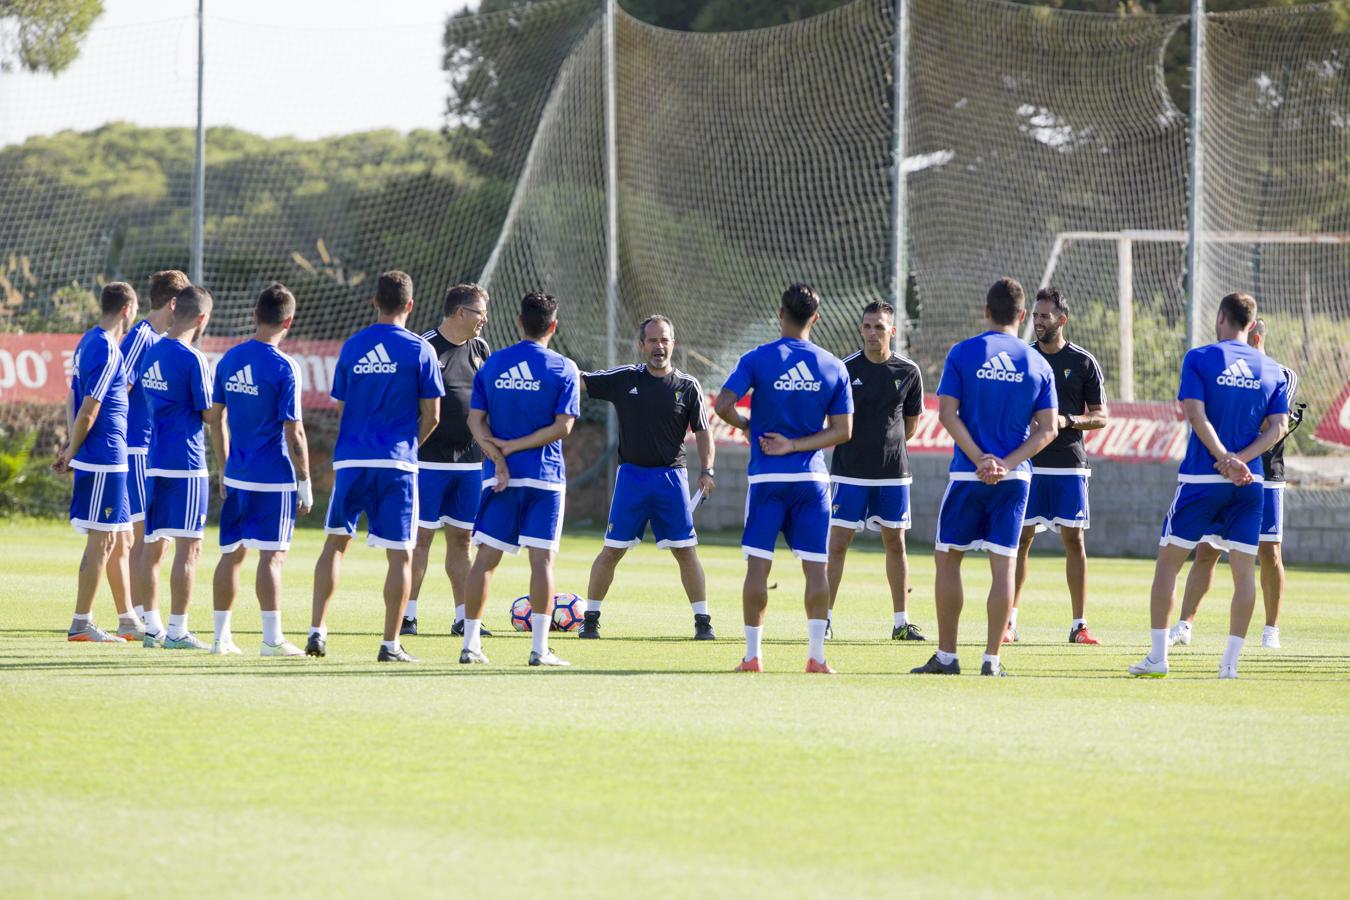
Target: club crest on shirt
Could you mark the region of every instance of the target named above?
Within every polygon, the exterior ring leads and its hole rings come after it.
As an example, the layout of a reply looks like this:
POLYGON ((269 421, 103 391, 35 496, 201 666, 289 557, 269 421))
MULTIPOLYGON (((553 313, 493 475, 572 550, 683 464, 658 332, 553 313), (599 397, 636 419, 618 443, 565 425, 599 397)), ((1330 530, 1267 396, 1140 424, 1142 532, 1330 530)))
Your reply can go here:
POLYGON ((1069 378, 1071 370, 1068 368, 1062 369, 1064 378, 1067 379, 1069 378))

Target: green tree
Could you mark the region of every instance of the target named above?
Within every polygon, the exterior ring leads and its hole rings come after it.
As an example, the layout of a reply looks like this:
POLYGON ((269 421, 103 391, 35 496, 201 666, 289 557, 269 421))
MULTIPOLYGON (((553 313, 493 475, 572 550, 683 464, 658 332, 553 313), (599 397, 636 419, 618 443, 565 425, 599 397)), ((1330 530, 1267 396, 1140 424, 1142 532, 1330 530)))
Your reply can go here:
POLYGON ((0 71, 12 71, 16 63, 31 72, 44 71, 56 74, 68 67, 78 56, 80 46, 92 25, 104 11, 102 0, 0 0, 0 71))

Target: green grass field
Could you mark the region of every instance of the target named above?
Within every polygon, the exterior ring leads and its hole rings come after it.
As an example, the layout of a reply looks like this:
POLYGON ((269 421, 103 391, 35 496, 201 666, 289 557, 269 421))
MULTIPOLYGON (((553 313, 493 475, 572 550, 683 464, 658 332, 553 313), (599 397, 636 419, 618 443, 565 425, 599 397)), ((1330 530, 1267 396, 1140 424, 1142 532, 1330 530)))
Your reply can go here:
MULTIPOLYGON (((865 544, 851 558, 828 657, 841 677, 806 677, 800 571, 781 554, 770 605, 763 676, 731 674, 741 652, 739 554, 733 546, 704 547, 718 643, 696 645, 672 560, 648 546, 631 552, 605 608, 603 641, 555 635, 553 645, 575 668, 560 672, 527 669, 528 636, 509 632, 506 607, 526 585, 525 561, 510 558, 500 571, 489 611, 491 668, 458 667, 447 585, 423 592, 420 637, 406 640, 422 665, 391 668, 375 664, 383 554, 355 546, 330 621, 330 655, 324 660, 269 660, 65 643, 79 540, 61 524, 0 524, 5 559, 0 566, 0 892, 5 896, 513 895, 630 896, 1136 895, 1345 895, 1350 877, 1350 578, 1345 571, 1291 570, 1281 652, 1259 649, 1259 620, 1236 683, 1215 679, 1227 619, 1226 598, 1216 594, 1201 613, 1195 645, 1176 654, 1166 681, 1132 681, 1123 670, 1146 649, 1149 562, 1095 560, 1089 620, 1105 647, 1068 647, 1061 560, 1038 556, 1021 622, 1023 642, 1003 655, 1015 679, 922 678, 899 674, 924 661, 933 645, 893 644, 880 555, 865 544)), ((304 531, 292 552, 284 623, 292 640, 304 641, 312 569, 321 535, 304 531)), ((977 671, 987 576, 983 557, 968 558, 963 663, 977 671)), ((558 587, 583 593, 595 537, 565 538, 558 587)), ((934 635, 931 554, 916 551, 912 617, 934 635)), ((247 594, 235 615, 236 641, 256 654, 257 606, 247 594)), ((192 619, 197 632, 210 640, 209 550, 192 619)), ((115 621, 106 590, 95 611, 104 624, 115 621)))

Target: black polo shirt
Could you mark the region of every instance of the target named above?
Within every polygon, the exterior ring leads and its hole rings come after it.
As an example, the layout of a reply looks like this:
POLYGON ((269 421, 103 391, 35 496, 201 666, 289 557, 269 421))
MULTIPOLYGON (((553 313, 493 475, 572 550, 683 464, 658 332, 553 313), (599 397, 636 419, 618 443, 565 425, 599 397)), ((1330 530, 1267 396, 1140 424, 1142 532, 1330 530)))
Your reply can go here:
MULTIPOLYGON (((1094 356, 1079 346, 1068 341, 1059 352, 1048 354, 1041 349, 1039 342, 1031 342, 1053 369, 1058 400, 1059 415, 1084 415, 1088 406, 1098 406, 1105 404, 1104 377, 1101 368, 1094 356)), ((1053 441, 1031 460, 1033 468, 1087 469, 1088 463, 1084 446, 1084 432, 1075 428, 1061 429, 1053 441)))
POLYGON ((843 359, 848 374, 854 403, 852 438, 834 449, 831 464, 831 475, 866 480, 890 480, 910 477, 906 447, 905 418, 920 415, 923 409, 923 388, 921 372, 913 361, 894 353, 884 363, 872 363, 862 351, 843 359))
POLYGON ((482 338, 473 338, 462 344, 456 345, 442 335, 437 328, 423 334, 422 338, 430 343, 440 363, 446 394, 441 398, 439 423, 436 428, 419 449, 419 461, 449 463, 467 463, 482 462, 483 455, 467 426, 467 418, 470 407, 474 377, 490 354, 489 345, 482 338))
POLYGON ((662 377, 653 376, 645 365, 633 365, 583 375, 587 393, 593 398, 615 404, 619 426, 619 458, 621 462, 647 467, 685 467, 685 441, 688 430, 703 431, 708 425, 706 401, 698 379, 674 369, 662 377))

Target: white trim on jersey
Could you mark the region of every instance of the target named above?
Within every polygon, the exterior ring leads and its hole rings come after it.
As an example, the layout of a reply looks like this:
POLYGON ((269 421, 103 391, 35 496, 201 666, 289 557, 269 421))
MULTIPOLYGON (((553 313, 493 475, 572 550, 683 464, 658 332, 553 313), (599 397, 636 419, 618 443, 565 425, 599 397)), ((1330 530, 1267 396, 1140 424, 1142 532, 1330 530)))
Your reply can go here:
MULTIPOLYGON (((948 477, 950 482, 963 481, 979 481, 981 480, 976 472, 949 472, 948 477)), ((1031 473, 1021 470, 1013 470, 1003 476, 1003 480, 1018 480, 1030 482, 1031 478, 1031 473)))
POLYGON ((1033 475, 1078 476, 1087 477, 1091 477, 1091 470, 1087 468, 1069 467, 1051 467, 1033 466, 1032 471, 1033 475))
POLYGON ((482 467, 482 462, 459 463, 447 462, 439 462, 418 460, 417 467, 420 470, 431 471, 481 471, 482 467))
POLYGON ((197 470, 186 470, 151 468, 148 467, 145 474, 149 477, 182 478, 189 478, 206 477, 210 474, 205 468, 197 470))
POLYGON ((212 386, 213 378, 209 363, 203 352, 185 342, 183 343, 197 358, 202 381, 203 396, 207 404, 207 408, 213 405, 212 396, 212 386))
POLYGON ((813 472, 783 473, 766 473, 748 476, 747 483, 752 484, 765 483, 816 482, 829 483, 831 477, 827 472, 813 472))
MULTIPOLYGON (((506 489, 508 490, 514 487, 529 487, 548 491, 565 492, 567 485, 563 482, 551 482, 538 479, 510 477, 506 489)), ((483 490, 497 485, 497 480, 495 476, 485 479, 482 483, 483 490)))
POLYGON ((913 480, 911 476, 907 476, 895 478, 869 479, 837 475, 829 475, 830 483, 867 487, 905 486, 911 485, 913 480))
POLYGON ((333 461, 332 466, 335 471, 348 468, 390 468, 415 473, 417 469, 417 463, 403 460, 383 459, 350 459, 352 460, 333 461))
POLYGON ((70 462, 70 468, 82 471, 103 473, 112 472, 124 472, 128 471, 128 463, 114 464, 101 464, 84 462, 73 458, 70 462))
MULTIPOLYGON (((1201 475, 1179 474, 1177 479, 1179 484, 1208 484, 1231 483, 1227 477, 1217 474, 1210 475, 1206 474, 1201 475)), ((1253 482, 1264 484, 1264 477, 1261 475, 1252 474, 1253 482)))
POLYGON ((97 400, 101 403, 105 400, 113 378, 117 370, 122 370, 125 375, 124 366, 120 350, 110 334, 106 330, 100 329, 101 333, 109 348, 104 367, 94 385, 87 395, 97 400))
POLYGON ((297 361, 286 354, 278 350, 278 353, 284 361, 288 363, 292 371, 294 379, 294 406, 293 413, 295 421, 302 421, 302 393, 303 387, 302 370, 297 361))
POLYGON ((295 480, 283 483, 263 483, 241 480, 226 476, 222 482, 228 487, 244 490, 267 493, 290 492, 297 490, 295 480))
POLYGON ((148 456, 148 447, 128 447, 126 451, 129 456, 148 456))

